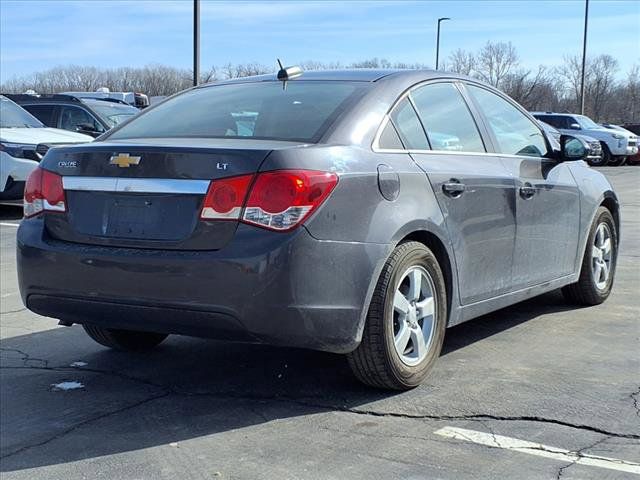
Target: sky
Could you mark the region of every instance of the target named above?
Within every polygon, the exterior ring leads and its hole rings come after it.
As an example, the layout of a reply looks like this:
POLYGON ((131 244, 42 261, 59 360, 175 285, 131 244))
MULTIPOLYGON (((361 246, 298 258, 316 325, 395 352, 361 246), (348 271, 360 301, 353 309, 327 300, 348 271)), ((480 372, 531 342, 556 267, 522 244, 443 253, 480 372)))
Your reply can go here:
MULTIPOLYGON (((218 2, 201 0, 201 69, 232 63, 256 62, 270 66, 279 57, 288 65, 310 60, 347 63, 374 57, 409 63, 435 64, 436 22, 438 17, 452 17, 450 21, 442 23, 440 59, 445 59, 455 49, 477 50, 488 41, 513 42, 524 67, 535 69, 539 64, 560 65, 564 54, 581 53, 584 15, 584 0, 446 1, 345 1, 218 2)), ((157 63, 184 68, 192 67, 192 0, 80 1, 0 0, 0 81, 57 66, 73 64, 103 67, 138 66, 157 63)), ((619 78, 635 63, 640 63, 640 0, 590 0, 588 55, 611 54, 620 62, 619 78)))

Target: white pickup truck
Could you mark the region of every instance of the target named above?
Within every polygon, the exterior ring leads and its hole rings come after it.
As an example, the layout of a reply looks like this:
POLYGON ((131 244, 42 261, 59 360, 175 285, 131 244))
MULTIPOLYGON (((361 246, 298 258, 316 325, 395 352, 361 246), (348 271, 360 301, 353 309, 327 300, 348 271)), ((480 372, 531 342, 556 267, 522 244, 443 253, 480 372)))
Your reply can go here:
POLYGON ((597 139, 601 143, 605 162, 610 165, 622 165, 626 161, 627 157, 635 155, 638 151, 638 139, 633 133, 620 130, 607 128, 597 124, 588 117, 582 115, 561 113, 545 112, 531 112, 535 118, 553 126, 562 133, 570 135, 573 133, 579 133, 597 139))

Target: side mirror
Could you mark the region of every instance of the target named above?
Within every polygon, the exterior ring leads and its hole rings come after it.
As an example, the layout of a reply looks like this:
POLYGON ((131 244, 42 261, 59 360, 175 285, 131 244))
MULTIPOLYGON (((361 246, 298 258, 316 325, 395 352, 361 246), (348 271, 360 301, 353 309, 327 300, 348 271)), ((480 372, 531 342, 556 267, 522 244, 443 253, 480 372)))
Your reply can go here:
POLYGON ((570 129, 577 130, 581 130, 581 126, 577 123, 571 123, 569 126, 570 129))
POLYGON ((561 149, 561 159, 564 161, 584 160, 588 155, 588 150, 582 141, 574 137, 567 135, 561 135, 560 141, 561 149))

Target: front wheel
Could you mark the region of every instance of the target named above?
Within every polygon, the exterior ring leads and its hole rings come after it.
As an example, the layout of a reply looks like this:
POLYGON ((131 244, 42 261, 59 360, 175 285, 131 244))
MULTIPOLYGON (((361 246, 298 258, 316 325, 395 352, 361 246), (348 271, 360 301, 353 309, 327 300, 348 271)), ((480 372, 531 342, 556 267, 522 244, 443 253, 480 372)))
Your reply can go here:
POLYGON ((626 160, 626 156, 614 156, 609 149, 606 143, 601 142, 603 154, 603 161, 601 165, 614 166, 622 166, 626 160))
POLYGON ((420 243, 411 241, 398 246, 384 265, 370 304, 361 343, 356 350, 348 355, 349 363, 356 377, 365 384, 375 387, 387 389, 406 390, 419 385, 427 376, 439 356, 443 342, 446 325, 447 309, 445 281, 437 259, 429 249, 420 243))
POLYGON ((582 305, 596 305, 606 301, 611 291, 614 279, 617 255, 617 247, 618 243, 616 226, 610 211, 604 207, 600 207, 597 212, 589 234, 578 281, 563 288, 562 293, 568 301, 582 305))
POLYGON ((116 350, 137 352, 150 350, 160 344, 169 335, 159 333, 127 330, 111 329, 101 327, 94 325, 84 324, 83 327, 86 332, 93 340, 102 345, 116 350))

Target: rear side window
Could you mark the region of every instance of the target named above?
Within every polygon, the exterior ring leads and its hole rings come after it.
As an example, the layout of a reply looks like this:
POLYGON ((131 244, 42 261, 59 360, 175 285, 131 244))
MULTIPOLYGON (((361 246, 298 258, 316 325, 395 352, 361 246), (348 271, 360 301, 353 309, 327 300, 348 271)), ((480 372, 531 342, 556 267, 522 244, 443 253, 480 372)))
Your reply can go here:
POLYGON ((396 107, 391 114, 392 121, 406 149, 417 150, 428 150, 429 147, 425 133, 416 112, 408 99, 404 98, 396 107))
POLYGON ((403 150, 403 145, 400 138, 393 125, 392 122, 387 122, 387 124, 383 130, 379 138, 378 146, 382 149, 395 150, 403 150))
POLYGON ((56 120, 54 116, 55 105, 25 105, 22 107, 34 116, 48 127, 57 127, 56 120))
POLYGON ((113 139, 134 138, 169 137, 251 138, 311 142, 317 142, 339 114, 360 97, 370 86, 364 82, 354 82, 290 81, 284 90, 282 82, 262 82, 222 85, 193 89, 168 100, 154 108, 144 112, 109 136, 113 139))
POLYGON ((414 101, 423 124, 426 130, 429 141, 433 150, 479 152, 486 152, 481 136, 475 122, 463 98, 457 88, 452 83, 438 83, 421 87, 411 92, 411 96, 414 101))
POLYGON ((499 153, 526 156, 541 157, 546 154, 547 148, 541 128, 509 102, 495 94, 485 89, 468 84, 468 88, 480 106, 498 143, 499 153))

